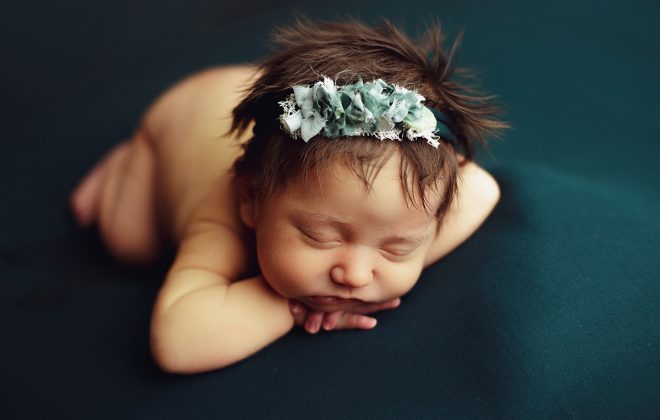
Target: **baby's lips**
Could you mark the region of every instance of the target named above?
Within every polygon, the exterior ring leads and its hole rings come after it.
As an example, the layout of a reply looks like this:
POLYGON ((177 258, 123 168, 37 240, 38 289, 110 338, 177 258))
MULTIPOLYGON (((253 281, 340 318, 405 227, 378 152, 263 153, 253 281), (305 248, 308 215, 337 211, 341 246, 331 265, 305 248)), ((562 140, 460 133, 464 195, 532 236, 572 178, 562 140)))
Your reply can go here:
POLYGON ((352 303, 362 303, 362 301, 357 299, 345 299, 340 297, 332 296, 311 296, 307 298, 313 302, 317 304, 324 305, 332 305, 352 303))

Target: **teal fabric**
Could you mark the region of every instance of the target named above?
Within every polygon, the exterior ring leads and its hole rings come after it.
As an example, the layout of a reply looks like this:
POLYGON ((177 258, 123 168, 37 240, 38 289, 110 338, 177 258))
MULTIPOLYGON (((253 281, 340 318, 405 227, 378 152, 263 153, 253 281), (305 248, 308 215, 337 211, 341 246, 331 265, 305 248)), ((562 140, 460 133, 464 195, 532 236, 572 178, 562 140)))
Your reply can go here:
POLYGON ((483 227, 459 249, 428 269, 397 310, 380 315, 378 328, 368 332, 348 331, 309 336, 298 329, 248 360, 224 370, 185 378, 160 373, 148 357, 149 312, 168 263, 144 270, 120 268, 106 256, 94 231, 77 231, 67 218, 67 193, 95 160, 132 130, 141 112, 167 85, 205 66, 256 59, 264 54, 267 30, 289 18, 292 10, 252 0, 232 3, 192 0, 183 7, 177 1, 74 3, 67 9, 56 3, 7 3, 0 6, 1 95, 0 212, 0 332, 0 412, 7 418, 336 418, 657 419, 660 413, 660 176, 659 156, 660 38, 657 27, 660 5, 657 1, 562 1, 533 4, 520 1, 414 2, 352 1, 286 3, 314 17, 335 17, 347 12, 374 22, 376 14, 388 16, 414 33, 421 22, 440 18, 451 36, 466 29, 459 64, 479 68, 485 90, 499 94, 513 128, 492 146, 493 159, 483 152, 478 160, 492 172, 502 187, 502 200, 483 227))
POLYGON ((280 118, 286 131, 294 137, 300 137, 306 142, 318 134, 333 138, 371 134, 379 138, 387 137, 393 130, 404 131, 391 139, 410 140, 424 136, 437 148, 437 142, 435 134, 436 120, 431 111, 422 104, 425 98, 418 93, 379 79, 365 83, 360 78, 356 83, 345 85, 336 85, 333 79, 324 76, 322 80, 310 85, 296 85, 292 87, 293 92, 287 100, 279 103, 284 111, 280 118), (413 128, 412 132, 406 129, 413 128))

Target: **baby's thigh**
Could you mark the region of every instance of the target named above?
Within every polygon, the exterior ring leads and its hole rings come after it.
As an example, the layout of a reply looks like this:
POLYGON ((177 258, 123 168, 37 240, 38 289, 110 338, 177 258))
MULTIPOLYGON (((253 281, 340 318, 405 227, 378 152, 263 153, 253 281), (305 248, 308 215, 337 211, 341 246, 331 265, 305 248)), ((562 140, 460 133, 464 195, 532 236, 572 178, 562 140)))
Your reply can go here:
POLYGON ((109 165, 101 196, 99 220, 101 232, 108 248, 115 257, 130 263, 149 263, 157 257, 160 249, 160 236, 158 226, 158 215, 156 211, 156 187, 155 183, 156 163, 154 151, 148 133, 144 130, 138 130, 130 140, 117 146, 116 157, 109 165))

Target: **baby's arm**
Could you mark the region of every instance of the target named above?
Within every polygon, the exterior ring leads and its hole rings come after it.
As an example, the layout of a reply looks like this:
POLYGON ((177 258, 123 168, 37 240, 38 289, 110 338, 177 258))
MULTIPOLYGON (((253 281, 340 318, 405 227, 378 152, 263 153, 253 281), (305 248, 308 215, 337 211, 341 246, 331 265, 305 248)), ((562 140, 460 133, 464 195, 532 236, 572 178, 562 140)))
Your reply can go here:
POLYGON ((458 185, 458 194, 454 199, 443 220, 435 239, 428 252, 425 262, 425 267, 437 261, 456 248, 474 233, 492 211, 499 200, 500 196, 499 186, 493 177, 486 171, 474 162, 470 162, 461 167, 458 185))
POLYGON ((220 368, 244 359, 285 334, 293 327, 294 321, 288 307, 288 300, 275 293, 260 276, 235 282, 246 257, 242 251, 242 245, 237 233, 217 221, 203 220, 193 224, 181 244, 175 261, 160 292, 154 309, 151 330, 151 346, 154 359, 164 371, 180 373, 194 373, 220 368))

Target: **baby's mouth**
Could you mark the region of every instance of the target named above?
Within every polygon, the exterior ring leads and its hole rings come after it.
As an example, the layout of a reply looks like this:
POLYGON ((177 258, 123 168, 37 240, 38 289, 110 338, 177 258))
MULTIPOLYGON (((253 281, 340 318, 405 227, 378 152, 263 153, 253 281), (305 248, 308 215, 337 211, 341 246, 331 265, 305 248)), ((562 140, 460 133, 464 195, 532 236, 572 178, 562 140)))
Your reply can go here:
POLYGON ((328 306, 337 306, 350 304, 363 303, 363 301, 356 299, 347 299, 334 296, 309 296, 304 299, 317 305, 328 306))

